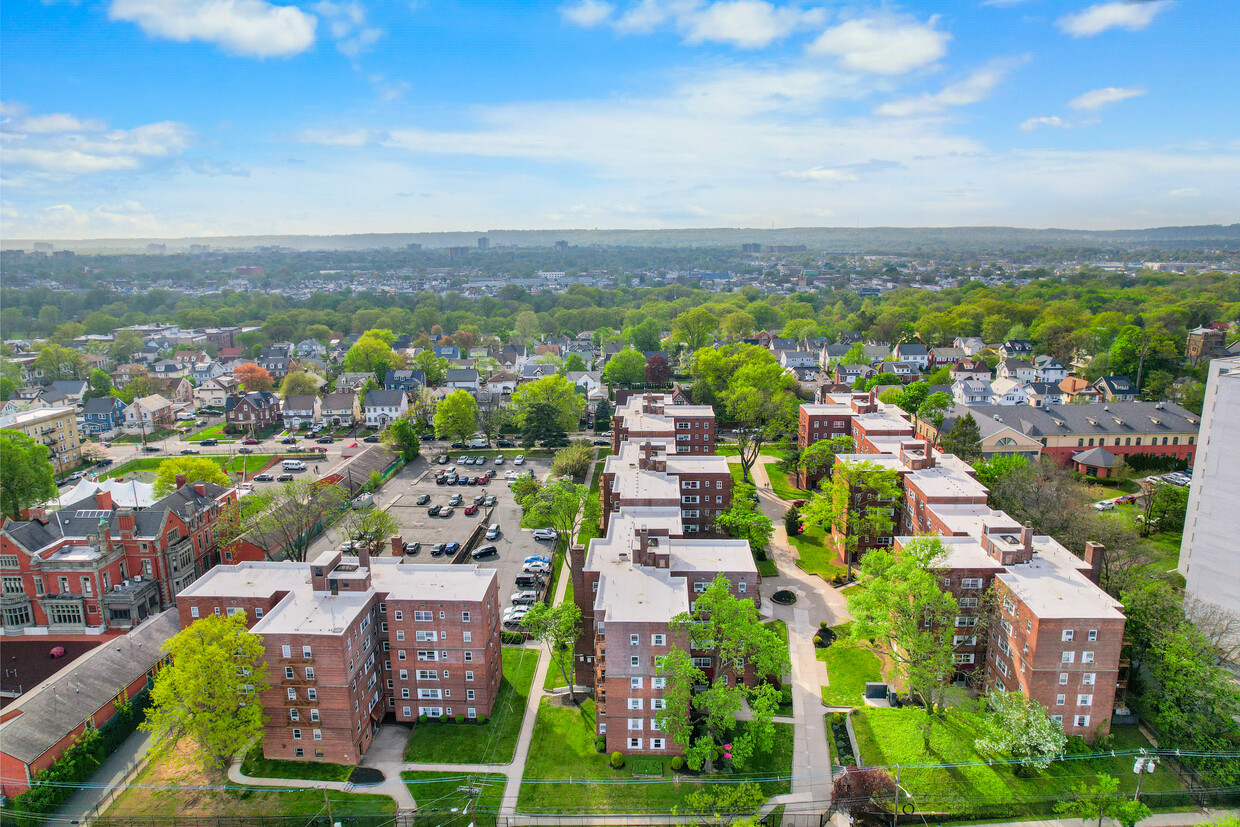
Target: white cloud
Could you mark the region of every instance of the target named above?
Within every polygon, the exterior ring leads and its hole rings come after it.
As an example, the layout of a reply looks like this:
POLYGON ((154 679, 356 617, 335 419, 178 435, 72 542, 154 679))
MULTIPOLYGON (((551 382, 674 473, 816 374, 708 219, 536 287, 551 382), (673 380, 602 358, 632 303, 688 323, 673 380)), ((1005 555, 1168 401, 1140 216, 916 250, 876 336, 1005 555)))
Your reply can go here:
POLYGON ((410 84, 405 81, 389 81, 383 73, 369 75, 369 80, 381 101, 390 102, 401 98, 410 89, 410 84))
POLYGON ((902 99, 883 104, 877 110, 878 114, 895 117, 903 117, 933 114, 943 111, 947 107, 969 105, 983 100, 999 85, 1004 81, 1008 73, 1016 66, 1027 61, 1026 57, 1018 59, 1002 59, 993 61, 978 69, 962 80, 946 86, 937 93, 902 99))
POLYGON ((681 24, 690 43, 707 42, 729 43, 740 48, 761 48, 792 33, 801 24, 802 14, 798 8, 778 7, 764 0, 720 0, 710 4, 700 11, 683 17, 681 24))
POLYGON ((816 182, 826 182, 857 181, 856 175, 842 170, 822 167, 816 167, 801 171, 790 171, 781 173, 781 177, 797 180, 816 182))
POLYGON ((944 56, 951 35, 937 28, 938 15, 930 17, 925 23, 893 16, 874 17, 851 20, 826 30, 808 47, 811 54, 837 56, 846 68, 884 75, 897 75, 931 64, 944 56))
POLYGON ((580 2, 560 7, 561 16, 567 21, 575 25, 585 28, 591 28, 601 25, 610 17, 615 8, 612 4, 603 0, 580 0, 580 2))
POLYGON ((1057 116, 1043 116, 1030 118, 1021 123, 1020 128, 1023 131, 1031 132, 1042 126, 1067 129, 1072 125, 1057 116))
POLYGON ((1107 105, 1147 94, 1146 90, 1138 87, 1105 87, 1085 93, 1070 101, 1068 106, 1074 109, 1091 111, 1099 109, 1107 105))
POLYGON ((1183 187, 1168 191, 1167 195, 1171 197, 1184 198, 1194 198, 1198 197, 1202 194, 1201 190, 1195 187, 1183 187))
POLYGON ((200 41, 215 44, 228 51, 242 56, 262 58, 292 56, 309 49, 314 43, 317 18, 294 6, 275 5, 264 0, 113 0, 108 13, 111 19, 133 22, 149 36, 183 42, 200 41))
POLYGON ((1170 0, 1146 0, 1145 2, 1130 0, 1092 5, 1079 12, 1066 15, 1058 19, 1057 23, 1062 30, 1075 37, 1091 37, 1116 28, 1138 31, 1148 26, 1158 14, 1173 5, 1170 0))
POLYGON ((354 58, 371 46, 385 33, 382 29, 368 25, 366 11, 359 2, 333 2, 333 0, 321 0, 312 9, 324 18, 332 37, 336 42, 339 51, 349 57, 354 58))
POLYGON ((143 125, 127 130, 108 130, 105 123, 94 120, 82 120, 66 113, 34 116, 5 122, 0 133, 0 143, 3 147, 7 174, 17 170, 19 176, 6 179, 9 184, 20 184, 25 181, 24 176, 61 180, 76 176, 105 172, 138 170, 151 161, 178 155, 190 145, 191 132, 183 123, 165 122, 143 125))

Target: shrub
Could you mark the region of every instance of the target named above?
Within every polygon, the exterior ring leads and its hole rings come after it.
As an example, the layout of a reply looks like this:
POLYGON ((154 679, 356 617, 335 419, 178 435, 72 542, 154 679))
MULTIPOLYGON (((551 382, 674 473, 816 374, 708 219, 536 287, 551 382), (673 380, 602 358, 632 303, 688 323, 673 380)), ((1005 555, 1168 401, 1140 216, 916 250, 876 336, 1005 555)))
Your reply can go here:
POLYGON ((425 714, 420 714, 418 718, 418 723, 427 723, 429 717, 425 714))
POLYGON ((798 507, 794 505, 786 511, 784 518, 784 522, 786 533, 790 536, 796 536, 800 534, 802 530, 801 523, 801 513, 798 507))
POLYGON ((483 724, 487 723, 488 719, 486 715, 480 715, 476 717, 477 724, 483 724))
POLYGON ((813 638, 813 642, 816 647, 823 647, 823 641, 821 637, 816 634, 813 638))
POLYGON ((612 769, 620 769, 624 767, 625 763, 625 757, 621 752, 616 751, 611 754, 609 761, 612 769))
POLYGON ((1091 748, 1080 735, 1076 735, 1069 738, 1066 745, 1065 752, 1069 755, 1087 755, 1093 751, 1091 748))
POLYGON ((789 590, 778 590, 772 594, 771 599, 775 603, 783 605, 790 605, 796 603, 796 594, 789 590))
POLYGON ((504 631, 501 634, 501 643, 509 645, 520 645, 524 643, 525 639, 524 635, 520 632, 504 631))
POLYGON ((599 737, 595 739, 595 747, 597 752, 602 753, 606 753, 606 739, 603 737, 599 737))
POLYGON ((677 755, 672 758, 670 765, 672 770, 678 772, 682 771, 685 766, 685 759, 681 756, 677 755))
POLYGON ((461 724, 465 722, 466 718, 465 714, 457 714, 455 717, 455 723, 461 724))
POLYGON ((764 548, 758 548, 754 553, 755 559, 760 562, 768 560, 768 551, 764 548))

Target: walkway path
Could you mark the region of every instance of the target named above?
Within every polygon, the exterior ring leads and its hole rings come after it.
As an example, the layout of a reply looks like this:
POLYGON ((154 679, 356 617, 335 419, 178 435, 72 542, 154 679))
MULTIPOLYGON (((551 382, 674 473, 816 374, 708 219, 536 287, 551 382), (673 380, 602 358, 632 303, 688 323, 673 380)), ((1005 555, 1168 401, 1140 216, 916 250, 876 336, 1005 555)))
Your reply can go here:
POLYGON ((89 786, 82 786, 67 799, 56 812, 56 821, 69 824, 85 823, 87 819, 95 816, 102 802, 116 789, 127 783, 127 777, 145 757, 154 737, 150 733, 135 731, 104 761, 91 777, 89 786))

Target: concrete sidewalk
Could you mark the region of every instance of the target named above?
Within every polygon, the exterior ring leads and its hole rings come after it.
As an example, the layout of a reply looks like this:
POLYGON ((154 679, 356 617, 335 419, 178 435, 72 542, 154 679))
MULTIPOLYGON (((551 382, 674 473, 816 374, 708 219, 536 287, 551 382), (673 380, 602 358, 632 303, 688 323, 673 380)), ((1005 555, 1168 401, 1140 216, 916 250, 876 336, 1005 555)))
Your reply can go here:
POLYGON ((153 736, 149 733, 139 730, 133 733, 107 758, 90 778, 89 787, 80 787, 57 811, 53 819, 65 823, 84 823, 98 814, 96 810, 107 795, 114 789, 128 783, 128 774, 142 762, 153 740, 153 736))

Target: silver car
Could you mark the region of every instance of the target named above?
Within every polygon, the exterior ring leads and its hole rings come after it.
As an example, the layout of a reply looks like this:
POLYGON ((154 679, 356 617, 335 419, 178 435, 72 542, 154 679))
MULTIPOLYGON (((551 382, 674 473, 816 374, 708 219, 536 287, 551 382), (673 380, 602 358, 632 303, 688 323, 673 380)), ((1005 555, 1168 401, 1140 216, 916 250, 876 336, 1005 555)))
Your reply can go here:
POLYGON ((530 590, 523 590, 513 594, 510 599, 512 604, 517 605, 526 605, 535 603, 538 599, 537 592, 530 590))

